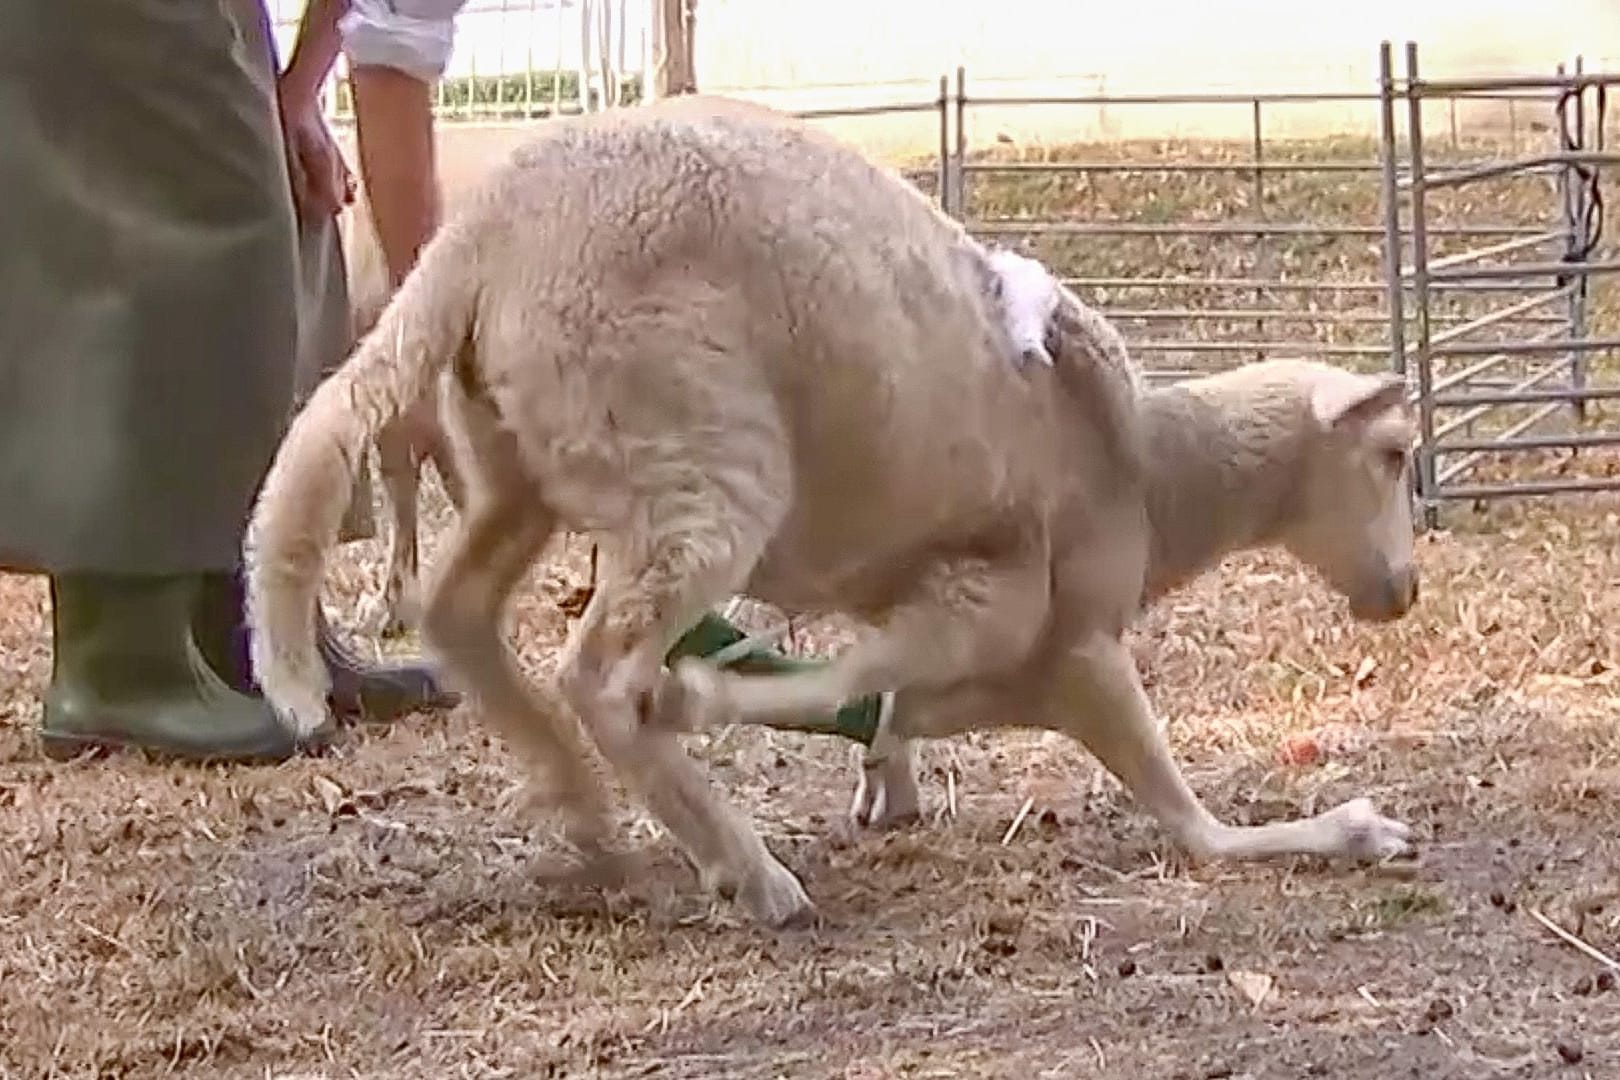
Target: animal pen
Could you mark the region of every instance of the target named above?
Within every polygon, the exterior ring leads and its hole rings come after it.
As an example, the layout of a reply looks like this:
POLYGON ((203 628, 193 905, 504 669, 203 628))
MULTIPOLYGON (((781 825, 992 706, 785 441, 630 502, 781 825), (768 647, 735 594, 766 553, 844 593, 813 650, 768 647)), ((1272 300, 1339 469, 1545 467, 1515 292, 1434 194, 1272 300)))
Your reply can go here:
MULTIPOLYGON (((906 118, 937 125, 937 151, 906 174, 979 237, 1016 245, 1044 260, 1118 324, 1152 380, 1172 380, 1267 356, 1312 355, 1357 368, 1386 367, 1409 378, 1421 428, 1413 486, 1426 526, 1438 525, 1443 506, 1504 498, 1620 489, 1612 468, 1575 468, 1583 451, 1620 445, 1620 429, 1599 405, 1620 397, 1611 354, 1620 344, 1620 327, 1593 317, 1594 280, 1620 267, 1603 234, 1605 169, 1620 162, 1606 147, 1607 95, 1620 73, 1587 73, 1580 62, 1545 75, 1433 80, 1422 77, 1415 43, 1400 59, 1387 41, 1379 48, 1377 85, 1362 92, 1226 93, 1020 97, 975 94, 963 68, 940 80, 935 98, 799 112, 810 119, 906 118), (1015 140, 982 138, 1000 111, 1036 107, 1066 110, 1207 109, 1246 113, 1247 140, 1215 148, 1208 140, 1092 144, 1077 151, 1005 146, 1015 140), (1269 129, 1292 108, 1324 106, 1376 112, 1376 139, 1278 140, 1269 129), (1466 133, 1458 120, 1494 107, 1498 128, 1488 138, 1466 133), (1110 217, 1104 193, 1130 190, 1110 217)), ((501 77, 440 94, 441 116, 512 121, 602 108, 604 97, 577 81, 565 95, 561 68, 540 93, 533 76, 501 77)))
MULTIPOLYGON (((689 751, 809 887, 825 918, 806 932, 762 933, 694 884, 679 851, 626 799, 626 882, 578 880, 571 856, 519 798, 526 765, 474 709, 348 729, 339 752, 265 767, 185 767, 127 756, 57 763, 40 753, 36 717, 53 672, 51 598, 44 578, 0 574, 0 1014, 0 1076, 553 1076, 845 1080, 878 1076, 1077 1077, 1331 1076, 1337 1079, 1619 1076, 1620 866, 1620 590, 1615 590, 1614 496, 1620 464, 1620 291, 1602 209, 1615 199, 1605 96, 1620 74, 1428 82, 1398 41, 1358 93, 1123 96, 1080 77, 1035 107, 986 93, 986 74, 929 78, 878 106, 818 112, 832 131, 908 130, 907 175, 977 233, 1038 254, 1121 326, 1155 379, 1171 380, 1265 356, 1319 355, 1362 370, 1403 370, 1424 413, 1423 507, 1457 526, 1422 546, 1424 600, 1401 622, 1365 625, 1285 552, 1248 553, 1147 611, 1130 637, 1153 708, 1198 794, 1221 819, 1258 825, 1361 792, 1419 832, 1418 865, 1202 867, 1186 862, 1092 756, 1043 733, 967 734, 923 748, 924 822, 895 833, 844 827, 854 770, 845 741, 741 726, 688 742, 689 751), (1043 110, 1087 119, 1058 146, 1026 139, 1043 110), (1219 142, 1181 116, 1230 117, 1219 142), (1300 112, 1350 117, 1330 138, 1300 112), (1151 140, 1122 116, 1171 119, 1151 140), (1486 528, 1469 529, 1473 504, 1494 507, 1486 528)), ((441 138, 474 169, 578 90, 546 72, 446 81, 441 138)), ((540 675, 564 651, 590 578, 589 544, 563 542, 513 601, 506 633, 518 662, 540 675)), ((381 579, 385 537, 342 545, 328 576, 331 624, 350 623, 381 579)), ((848 639, 840 622, 807 618, 789 626, 786 652, 825 657, 848 639)), ((442 498, 423 500, 425 563, 455 512, 442 498)), ((764 610, 739 621, 761 634, 787 620, 764 610)))

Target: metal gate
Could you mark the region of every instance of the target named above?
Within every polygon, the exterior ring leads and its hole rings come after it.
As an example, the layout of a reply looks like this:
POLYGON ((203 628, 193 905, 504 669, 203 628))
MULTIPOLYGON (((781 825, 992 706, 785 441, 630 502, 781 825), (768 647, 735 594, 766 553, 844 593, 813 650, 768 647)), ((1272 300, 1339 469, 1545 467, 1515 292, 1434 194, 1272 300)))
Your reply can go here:
POLYGON ((1417 46, 1408 42, 1398 77, 1388 42, 1380 50, 1381 139, 1386 203, 1391 356, 1395 370, 1413 374, 1421 427, 1417 483, 1427 525, 1436 525, 1442 505, 1452 501, 1620 489, 1620 477, 1608 471, 1569 469, 1573 456, 1589 448, 1620 445, 1620 431, 1601 425, 1591 402, 1620 398, 1611 355, 1620 345, 1620 326, 1588 324, 1595 277, 1620 269, 1620 264, 1602 244, 1605 169, 1620 163, 1620 156, 1605 151, 1608 90, 1620 83, 1620 74, 1585 74, 1581 63, 1547 76, 1429 81, 1421 76, 1417 46), (1431 164, 1426 153, 1427 126, 1435 106, 1488 98, 1533 103, 1545 110, 1550 145, 1507 159, 1431 164), (1547 217, 1520 236, 1437 254, 1433 221, 1480 186, 1532 179, 1548 186, 1547 217), (1463 321, 1441 328, 1438 313, 1466 311, 1463 321))

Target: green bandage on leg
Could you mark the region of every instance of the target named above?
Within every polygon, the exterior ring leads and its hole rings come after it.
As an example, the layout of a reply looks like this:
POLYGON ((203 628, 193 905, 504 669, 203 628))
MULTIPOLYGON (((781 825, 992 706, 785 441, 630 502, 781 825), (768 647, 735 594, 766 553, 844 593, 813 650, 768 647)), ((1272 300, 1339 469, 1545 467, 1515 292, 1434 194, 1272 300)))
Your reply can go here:
MULTIPOLYGON (((882 699, 877 695, 870 695, 843 706, 832 715, 815 716, 771 725, 780 729, 817 734, 836 734, 865 745, 870 745, 877 729, 882 699)), ((709 611, 666 653, 666 665, 686 657, 707 658, 746 639, 748 635, 718 614, 709 611)), ((797 672, 825 665, 828 661, 792 658, 769 646, 760 645, 724 664, 725 668, 753 674, 773 674, 797 672)))

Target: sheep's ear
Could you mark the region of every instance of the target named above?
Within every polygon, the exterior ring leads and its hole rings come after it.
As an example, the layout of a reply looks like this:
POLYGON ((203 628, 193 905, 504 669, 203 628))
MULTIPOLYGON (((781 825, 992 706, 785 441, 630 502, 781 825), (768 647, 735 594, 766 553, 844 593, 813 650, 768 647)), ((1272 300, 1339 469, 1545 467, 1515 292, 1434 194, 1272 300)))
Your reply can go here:
POLYGON ((1408 387, 1404 378, 1390 373, 1376 376, 1361 376, 1349 379, 1326 379, 1317 384, 1312 393, 1311 406, 1315 418, 1325 430, 1340 429, 1369 422, 1391 409, 1404 404, 1408 387))

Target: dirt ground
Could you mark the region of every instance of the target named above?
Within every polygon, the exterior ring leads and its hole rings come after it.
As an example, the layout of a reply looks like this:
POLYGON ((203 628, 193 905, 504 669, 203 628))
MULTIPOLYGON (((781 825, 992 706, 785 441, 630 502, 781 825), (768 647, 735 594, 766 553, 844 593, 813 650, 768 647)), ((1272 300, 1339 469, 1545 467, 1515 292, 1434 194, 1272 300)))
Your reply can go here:
MULTIPOLYGON (((1357 1078, 1610 1077, 1620 1075, 1620 998, 1614 962, 1620 943, 1620 496, 1456 509, 1421 545, 1423 602, 1398 625, 1358 626, 1322 585, 1273 554, 1240 556, 1158 607, 1134 634, 1143 671, 1193 785, 1223 819, 1251 823, 1315 811, 1362 793, 1416 829, 1417 862, 1357 869, 1300 859, 1269 866, 1189 866, 1091 758, 1059 737, 1025 733, 962 737, 925 748, 925 823, 890 835, 854 831, 843 817, 855 776, 849 746, 826 737, 735 731, 689 743, 811 891, 822 921, 802 931, 764 932, 703 895, 667 837, 629 802, 620 841, 641 856, 639 872, 613 889, 576 881, 548 824, 523 812, 518 766, 469 710, 348 731, 331 755, 272 767, 181 767, 124 756, 51 764, 36 746, 37 700, 49 676, 48 611, 41 581, 0 578, 0 1077, 659 1077, 1357 1078)), ((545 673, 569 624, 562 603, 588 576, 583 544, 559 544, 516 605, 512 637, 530 671, 545 673)), ((337 621, 352 627, 357 597, 379 585, 380 544, 348 547, 329 581, 337 621)), ((1620 455, 1598 451, 1541 459, 1545 470, 1614 475, 1620 455)), ((811 653, 835 646, 838 626, 798 626, 793 647, 811 653)), ((448 517, 440 499, 428 507, 427 564, 448 517)))
MULTIPOLYGON (((739 732, 693 745, 812 891, 824 921, 807 931, 765 933, 704 898, 665 836, 631 805, 623 835, 646 865, 626 887, 607 891, 567 880, 560 844, 511 799, 521 776, 506 751, 465 711, 349 733, 331 757, 263 768, 163 766, 128 756, 55 765, 42 759, 32 730, 49 665, 44 591, 31 579, 2 578, 0 770, 0 1075, 292 1077, 593 1076, 764 1077, 1604 1077, 1620 1071, 1620 996, 1604 966, 1554 936, 1539 914, 1611 956, 1620 955, 1620 704, 1616 694, 1617 501, 1588 501, 1578 513, 1504 512, 1424 541, 1425 602, 1397 627, 1360 627, 1292 564, 1270 557, 1240 557, 1155 612, 1138 635, 1141 659, 1193 783, 1222 817, 1248 822, 1294 815, 1363 793, 1417 829, 1422 857, 1415 866, 1347 870, 1302 859, 1274 866, 1188 868, 1093 760, 1060 738, 1020 734, 964 738, 927 747, 928 822, 888 836, 855 832, 842 819, 853 776, 846 746, 824 737, 739 732), (1292 764, 1304 739, 1318 758, 1292 764)), ((514 633, 526 661, 543 670, 567 625, 555 602, 586 574, 578 544, 553 561, 517 609, 514 633)), ((376 568, 350 564, 334 592, 369 584, 376 568)))

